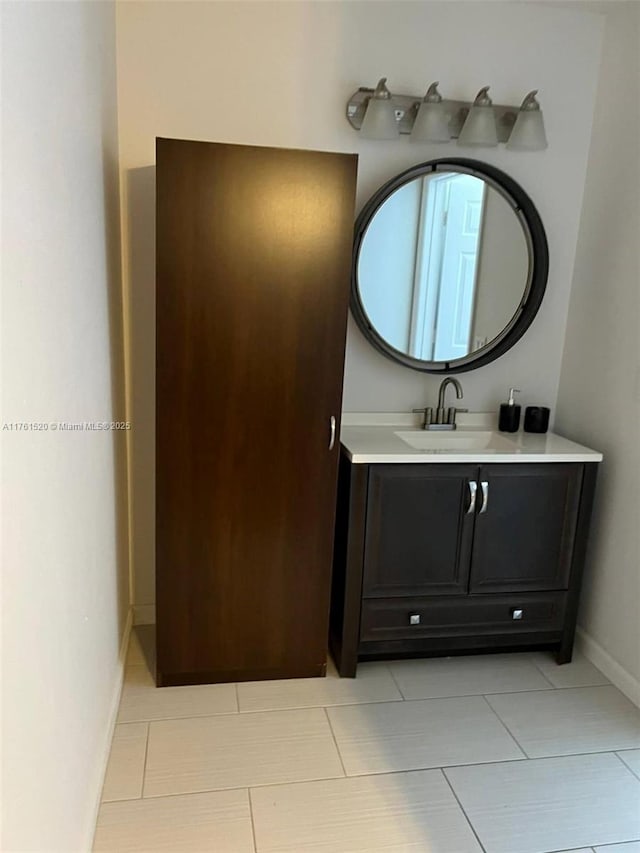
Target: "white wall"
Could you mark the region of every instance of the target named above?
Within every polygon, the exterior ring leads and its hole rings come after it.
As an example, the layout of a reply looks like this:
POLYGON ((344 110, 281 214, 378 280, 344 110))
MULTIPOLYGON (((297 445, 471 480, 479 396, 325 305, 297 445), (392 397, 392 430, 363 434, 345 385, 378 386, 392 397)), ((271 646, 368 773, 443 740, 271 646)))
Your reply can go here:
POLYGON ((599 474, 589 554, 579 622, 588 636, 587 651, 640 705, 640 445, 637 437, 640 423, 640 203, 640 4, 610 2, 599 5, 607 12, 603 55, 583 211, 578 244, 557 411, 558 429, 605 453, 599 474))
MULTIPOLYGON (((392 90, 419 94, 434 80, 440 80, 443 95, 471 100, 482 85, 491 84, 495 103, 519 103, 528 89, 539 87, 550 144, 546 152, 526 154, 486 148, 475 155, 511 174, 530 193, 547 228, 552 262, 547 295, 532 328, 510 353, 491 365, 461 377, 468 407, 494 410, 513 384, 523 389, 522 402, 555 405, 598 70, 602 21, 598 15, 536 3, 476 2, 381 2, 120 3, 118 7, 118 59, 120 147, 124 209, 125 268, 130 310, 130 414, 136 425, 131 437, 133 552, 136 604, 154 602, 153 576, 154 272, 153 266, 154 142, 155 135, 230 142, 359 152, 358 208, 389 178, 415 163, 442 156, 474 156, 473 149, 411 143, 407 138, 392 142, 366 141, 353 132, 344 116, 347 97, 361 85, 373 85, 384 73, 392 90)), ((378 354, 350 321, 347 345, 344 410, 406 410, 434 399, 439 380, 398 366, 378 354)))
MULTIPOLYGON (((115 52, 115 15, 112 3, 2 3, 3 337, 2 360, 2 422, 110 421, 123 417, 115 52)), ((39 851, 73 853, 90 849, 110 721, 120 671, 119 649, 128 607, 124 436, 108 432, 49 431, 2 432, 3 458, 3 758, 3 851, 39 851)))

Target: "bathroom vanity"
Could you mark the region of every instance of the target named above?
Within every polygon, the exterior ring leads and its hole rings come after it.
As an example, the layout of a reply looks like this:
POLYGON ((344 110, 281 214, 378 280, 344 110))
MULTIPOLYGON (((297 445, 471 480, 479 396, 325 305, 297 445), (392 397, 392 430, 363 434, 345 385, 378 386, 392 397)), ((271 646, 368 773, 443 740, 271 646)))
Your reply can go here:
POLYGON ((495 417, 487 415, 460 416, 456 431, 429 433, 408 415, 343 415, 331 619, 331 648, 341 676, 355 676, 358 660, 388 656, 423 655, 533 648, 555 649, 559 664, 571 659, 585 550, 600 454, 554 434, 502 434, 495 431, 495 417))
POLYGON ((496 168, 472 159, 431 160, 404 171, 383 185, 366 204, 356 221, 351 282, 351 310, 361 332, 375 350, 404 368, 444 376, 436 404, 419 410, 423 415, 344 415, 342 428, 329 643, 341 676, 354 676, 359 659, 537 648, 554 649, 559 663, 570 661, 599 454, 554 434, 499 433, 495 415, 469 414, 444 400, 449 384, 462 399, 463 386, 447 374, 466 373, 504 356, 526 332, 538 313, 547 285, 549 258, 545 229, 532 200, 519 184, 496 168))

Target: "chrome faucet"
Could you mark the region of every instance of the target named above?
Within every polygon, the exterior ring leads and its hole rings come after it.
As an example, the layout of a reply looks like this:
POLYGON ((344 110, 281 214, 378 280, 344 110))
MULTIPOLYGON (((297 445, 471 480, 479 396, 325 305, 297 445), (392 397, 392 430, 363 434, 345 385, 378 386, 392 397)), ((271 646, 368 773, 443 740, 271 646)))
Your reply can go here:
POLYGON ((413 409, 414 412, 424 413, 424 419, 423 428, 427 430, 456 430, 456 416, 457 412, 463 412, 469 410, 452 407, 445 409, 445 398, 446 390, 449 385, 453 385, 455 389, 457 399, 461 399, 463 395, 462 387, 458 380, 451 377, 446 377, 442 382, 439 389, 437 408, 435 410, 431 407, 417 409, 413 409))

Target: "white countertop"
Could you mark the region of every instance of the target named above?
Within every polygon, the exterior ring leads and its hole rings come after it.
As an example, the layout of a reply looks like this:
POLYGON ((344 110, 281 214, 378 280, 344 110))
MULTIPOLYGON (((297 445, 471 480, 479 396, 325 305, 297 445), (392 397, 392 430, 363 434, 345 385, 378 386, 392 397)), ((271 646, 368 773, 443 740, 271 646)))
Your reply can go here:
MULTIPOLYGON (((528 462, 600 462, 603 458, 602 454, 551 432, 543 434, 526 433, 521 430, 517 433, 497 433, 513 442, 501 447, 466 450, 439 449, 415 450, 395 434, 399 431, 414 431, 419 434, 424 433, 420 425, 420 415, 400 413, 343 413, 340 440, 352 464, 379 463, 462 463, 485 462, 499 463, 528 462)), ((497 430, 496 416, 490 413, 474 413, 470 414, 459 414, 457 419, 458 429, 444 435, 467 434, 485 430, 497 430)))

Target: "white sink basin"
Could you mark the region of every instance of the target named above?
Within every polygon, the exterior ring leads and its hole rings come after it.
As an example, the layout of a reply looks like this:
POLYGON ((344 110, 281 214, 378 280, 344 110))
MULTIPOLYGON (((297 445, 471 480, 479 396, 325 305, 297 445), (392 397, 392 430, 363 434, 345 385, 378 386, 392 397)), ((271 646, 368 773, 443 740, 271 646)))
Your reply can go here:
POLYGON ((490 451, 516 451, 517 446, 515 442, 493 431, 458 430, 452 431, 399 431, 394 434, 411 447, 417 450, 432 451, 445 451, 458 452, 479 450, 490 451))

